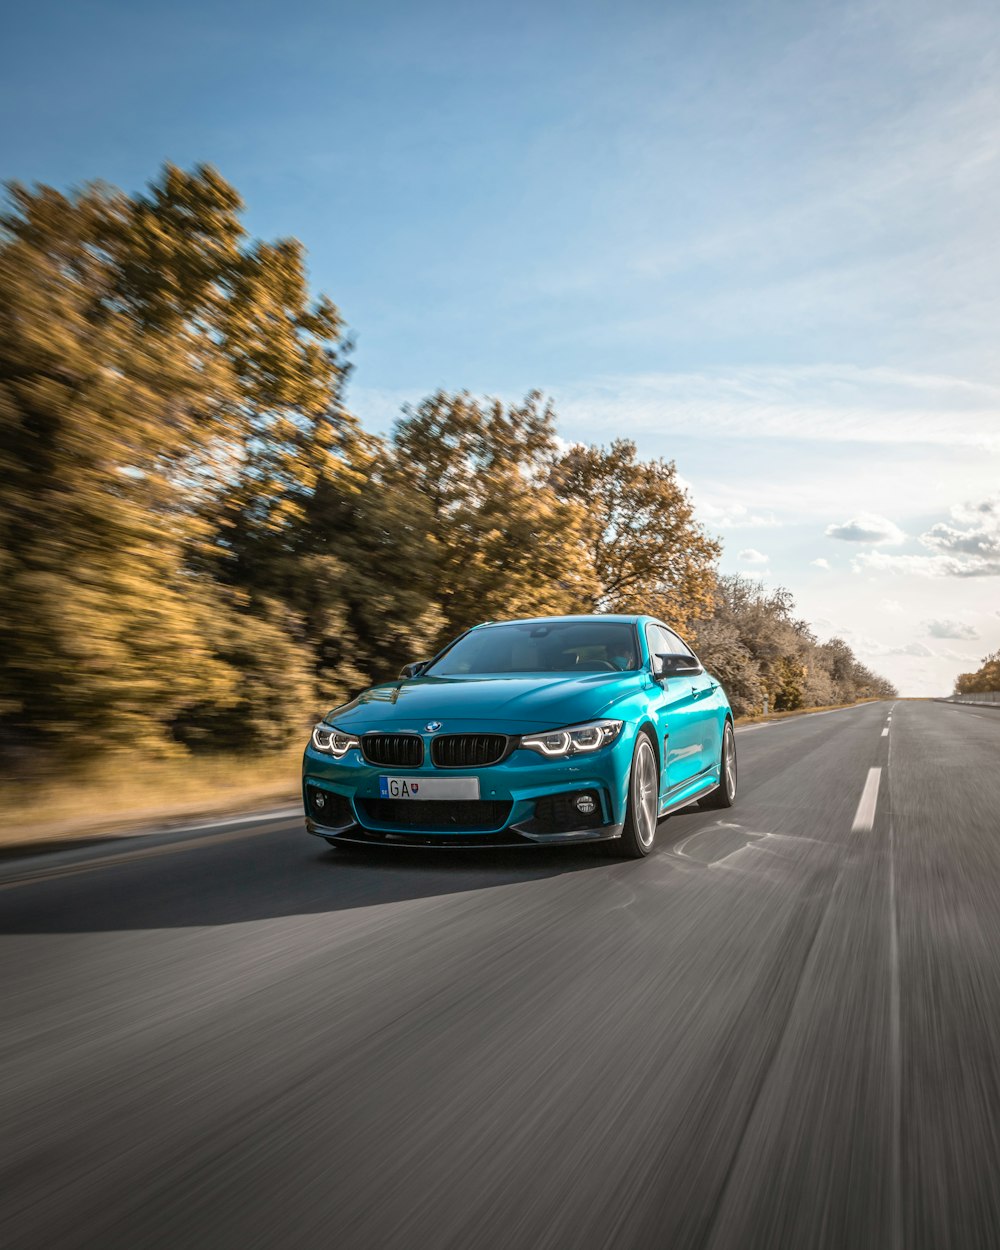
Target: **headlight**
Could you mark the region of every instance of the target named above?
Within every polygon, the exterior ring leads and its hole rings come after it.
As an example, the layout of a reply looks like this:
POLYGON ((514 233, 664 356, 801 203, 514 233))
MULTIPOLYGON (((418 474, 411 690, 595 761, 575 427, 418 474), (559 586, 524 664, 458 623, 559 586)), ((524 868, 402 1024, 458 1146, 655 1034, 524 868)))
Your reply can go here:
POLYGON ((322 722, 315 726, 312 735, 312 744, 319 751, 340 759, 351 749, 360 747, 359 738, 322 722))
POLYGON ((547 757, 564 757, 576 754, 593 752, 614 741, 622 730, 623 722, 619 720, 601 720, 580 725, 522 737, 519 744, 523 747, 534 750, 547 757))

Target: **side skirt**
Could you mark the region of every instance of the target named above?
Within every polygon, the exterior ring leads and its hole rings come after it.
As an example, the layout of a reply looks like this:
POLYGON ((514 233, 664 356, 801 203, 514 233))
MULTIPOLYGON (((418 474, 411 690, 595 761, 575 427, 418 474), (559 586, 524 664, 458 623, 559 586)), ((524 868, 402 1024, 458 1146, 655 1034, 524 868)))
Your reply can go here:
POLYGON ((667 802, 659 808, 658 819, 671 814, 699 800, 719 788, 720 781, 716 778, 710 778, 701 782, 693 792, 672 798, 668 798, 667 802))

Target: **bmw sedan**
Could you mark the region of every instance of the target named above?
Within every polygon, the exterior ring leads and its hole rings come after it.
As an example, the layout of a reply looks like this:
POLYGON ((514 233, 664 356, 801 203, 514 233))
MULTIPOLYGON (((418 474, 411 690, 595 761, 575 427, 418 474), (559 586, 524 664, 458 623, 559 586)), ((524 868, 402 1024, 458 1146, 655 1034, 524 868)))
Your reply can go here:
POLYGON ((693 802, 719 809, 734 804, 737 772, 733 718, 725 692, 680 637, 661 622, 648 616, 588 615, 485 623, 468 630, 432 659, 406 665, 398 680, 377 685, 332 712, 315 727, 304 755, 303 791, 308 831, 335 845, 505 846, 606 840, 625 857, 643 857, 652 849, 659 819, 693 802))

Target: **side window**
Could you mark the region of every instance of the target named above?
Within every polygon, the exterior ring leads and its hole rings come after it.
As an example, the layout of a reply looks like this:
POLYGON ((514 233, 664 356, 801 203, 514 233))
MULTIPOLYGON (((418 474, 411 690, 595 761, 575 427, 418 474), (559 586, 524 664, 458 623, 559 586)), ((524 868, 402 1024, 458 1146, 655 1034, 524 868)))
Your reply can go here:
POLYGON ((650 666, 654 665, 654 658, 657 654, 666 650, 663 644, 663 640, 659 628, 652 624, 647 624, 646 629, 646 639, 649 655, 650 666))
POLYGON ((672 631, 661 625, 658 629, 667 645, 664 649, 672 653, 690 655, 694 654, 688 646, 672 631))
POLYGON ((655 655, 663 653, 672 654, 681 654, 693 656, 693 652, 675 633, 664 626, 651 624, 646 626, 647 636, 647 642, 651 659, 655 655))
POLYGON ((669 653, 689 653, 687 649, 674 634, 663 626, 650 624, 646 626, 647 636, 647 641, 651 662, 653 657, 658 654, 669 653))

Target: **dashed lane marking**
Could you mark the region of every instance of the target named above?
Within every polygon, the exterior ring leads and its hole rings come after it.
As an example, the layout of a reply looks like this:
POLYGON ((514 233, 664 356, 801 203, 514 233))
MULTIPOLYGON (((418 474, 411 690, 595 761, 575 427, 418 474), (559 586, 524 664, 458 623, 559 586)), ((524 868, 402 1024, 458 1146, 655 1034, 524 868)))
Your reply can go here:
POLYGON ((852 825, 852 832, 870 832, 873 826, 882 770, 881 768, 870 768, 852 825))

